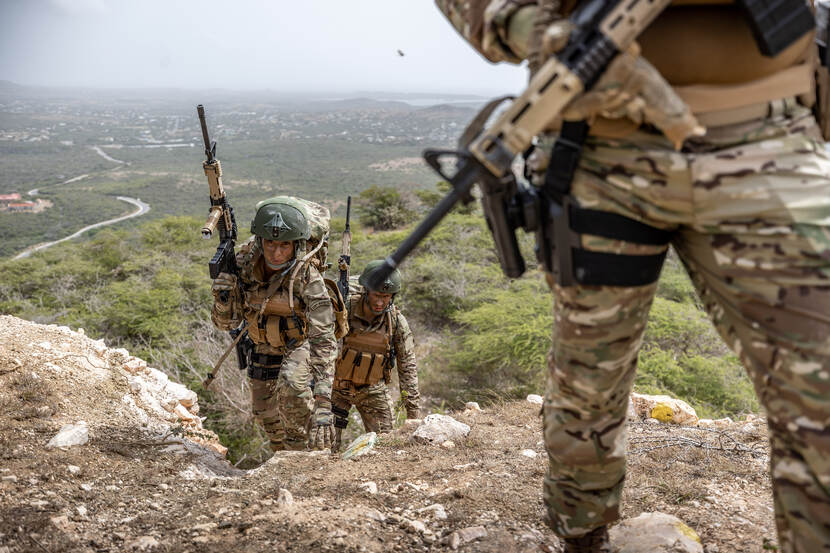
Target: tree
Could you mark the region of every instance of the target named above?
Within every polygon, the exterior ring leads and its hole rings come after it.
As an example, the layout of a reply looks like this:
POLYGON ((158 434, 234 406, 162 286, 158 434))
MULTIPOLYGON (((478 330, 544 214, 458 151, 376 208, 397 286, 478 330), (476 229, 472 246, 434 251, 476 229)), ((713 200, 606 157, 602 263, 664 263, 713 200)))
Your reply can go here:
POLYGON ((414 208, 414 199, 408 195, 401 194, 398 190, 392 187, 382 187, 374 185, 366 189, 359 194, 357 203, 361 224, 372 227, 378 230, 387 230, 401 227, 414 220, 417 214, 414 208))

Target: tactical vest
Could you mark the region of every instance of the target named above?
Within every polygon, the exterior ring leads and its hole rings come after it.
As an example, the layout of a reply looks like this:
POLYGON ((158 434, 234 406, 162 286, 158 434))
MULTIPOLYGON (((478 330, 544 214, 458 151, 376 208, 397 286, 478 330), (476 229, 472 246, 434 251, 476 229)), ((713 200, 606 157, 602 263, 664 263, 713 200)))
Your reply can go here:
POLYGON ((266 287, 261 287, 256 290, 247 292, 244 311, 249 337, 257 344, 267 344, 272 347, 277 348, 296 347, 304 342, 307 328, 307 324, 304 314, 304 304, 300 298, 295 297, 293 314, 290 308, 288 291, 284 289, 279 290, 270 297, 266 297, 268 291, 266 287))
POLYGON ((343 341, 342 351, 335 364, 335 381, 349 381, 353 386, 373 385, 386 377, 385 372, 390 363, 393 327, 392 322, 392 308, 384 316, 385 322, 379 329, 369 332, 353 328, 343 341))

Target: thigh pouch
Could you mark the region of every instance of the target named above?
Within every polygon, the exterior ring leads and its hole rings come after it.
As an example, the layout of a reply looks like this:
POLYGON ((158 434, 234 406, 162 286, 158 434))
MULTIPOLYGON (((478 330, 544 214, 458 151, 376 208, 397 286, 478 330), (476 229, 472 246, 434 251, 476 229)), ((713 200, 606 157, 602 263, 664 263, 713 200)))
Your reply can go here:
POLYGON ((566 122, 554 146, 539 199, 542 213, 536 229, 538 260, 543 267, 555 277, 557 283, 563 286, 577 285, 638 286, 650 284, 658 279, 667 250, 654 255, 632 255, 590 251, 581 246, 580 235, 585 234, 642 245, 667 245, 673 236, 672 231, 657 228, 614 213, 579 207, 570 195, 571 183, 582 153, 582 148, 588 132, 588 125, 583 122, 566 122))

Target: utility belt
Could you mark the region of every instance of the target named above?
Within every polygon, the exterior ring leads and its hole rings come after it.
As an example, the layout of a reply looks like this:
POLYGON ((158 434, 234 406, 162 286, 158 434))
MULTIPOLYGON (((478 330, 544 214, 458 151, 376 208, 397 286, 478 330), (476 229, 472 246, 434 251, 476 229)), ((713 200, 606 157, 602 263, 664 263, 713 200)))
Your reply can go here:
MULTIPOLYGON (((590 127, 584 122, 564 122, 552 151, 543 186, 535 201, 539 201, 543 212, 536 227, 538 261, 562 286, 575 285, 641 286, 653 283, 658 279, 672 235, 672 231, 651 226, 617 214, 580 207, 570 197, 571 184, 590 127), (660 253, 649 255, 631 255, 592 251, 582 248, 579 237, 584 234, 648 246, 665 246, 660 253)), ((751 82, 737 85, 699 85, 675 87, 676 92, 686 102, 701 124, 708 127, 719 127, 784 115, 798 103, 811 107, 815 102, 814 62, 810 60, 751 82)), ((621 137, 636 129, 628 129, 622 124, 600 120, 590 131, 591 135, 621 137)), ((830 104, 830 87, 825 87, 823 99, 819 94, 818 110, 824 117, 822 128, 825 137, 830 136, 830 117, 826 113, 830 104)))
POLYGON ((273 380, 278 378, 284 358, 284 356, 280 355, 259 354, 251 351, 249 365, 247 370, 249 378, 256 380, 273 380))

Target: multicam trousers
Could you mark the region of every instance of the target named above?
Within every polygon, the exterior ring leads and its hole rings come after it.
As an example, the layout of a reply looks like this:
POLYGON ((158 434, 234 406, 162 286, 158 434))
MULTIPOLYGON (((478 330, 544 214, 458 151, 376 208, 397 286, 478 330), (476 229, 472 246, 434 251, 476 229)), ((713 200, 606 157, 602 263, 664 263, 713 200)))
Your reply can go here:
POLYGON ((366 432, 375 432, 380 433, 392 431, 394 421, 392 411, 392 400, 386 383, 382 381, 376 384, 358 387, 351 386, 335 388, 332 393, 332 406, 348 411, 353 404, 360 414, 366 432))
POLYGON ((310 386, 311 370, 309 363, 310 344, 305 341, 302 345, 292 350, 283 360, 278 378, 274 380, 262 380, 250 379, 250 383, 253 415, 262 426, 268 437, 272 451, 305 449, 307 442, 307 424, 313 408, 313 394, 310 386))
MULTIPOLYGON (((677 154, 662 137, 642 132, 617 141, 590 140, 573 183, 573 194, 581 206, 615 212, 656 227, 676 231, 672 244, 684 263, 713 322, 726 343, 740 356, 768 415, 775 514, 781 550, 800 553, 830 550, 830 161, 808 110, 790 103, 775 116, 765 120, 709 129, 706 137, 677 154)), ((544 413, 545 438, 550 464, 543 488, 551 526, 562 537, 578 536, 617 519, 625 470, 626 410, 635 375, 637 356, 656 284, 636 287, 585 286, 561 287, 552 283, 556 316, 544 413)), ((655 248, 582 235, 582 246, 592 250, 634 254, 656 254, 655 248)))

